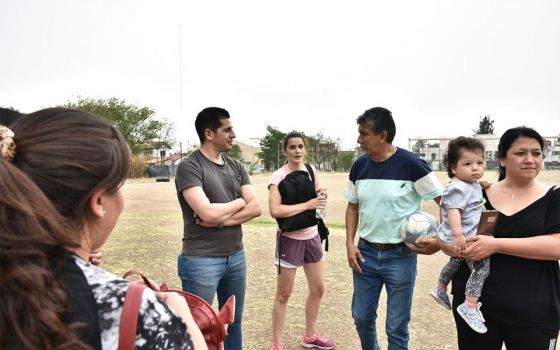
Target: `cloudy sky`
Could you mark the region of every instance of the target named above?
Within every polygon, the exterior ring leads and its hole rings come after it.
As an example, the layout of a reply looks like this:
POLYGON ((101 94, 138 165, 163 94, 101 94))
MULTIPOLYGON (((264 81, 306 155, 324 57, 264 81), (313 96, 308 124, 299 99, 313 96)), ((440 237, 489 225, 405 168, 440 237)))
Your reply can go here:
POLYGON ((286 132, 295 129, 311 134, 321 131, 328 136, 340 138, 343 148, 354 148, 357 134, 355 118, 367 108, 381 106, 391 109, 397 124, 396 146, 408 147, 408 138, 469 135, 478 125, 480 116, 491 115, 498 135, 510 127, 524 124, 535 128, 546 136, 560 134, 560 1, 507 1, 304 1, 237 1, 0 0, 0 106, 10 106, 25 112, 60 104, 79 97, 104 98, 116 97, 138 105, 153 107, 158 117, 171 119, 176 125, 176 138, 185 145, 198 142, 193 125, 197 113, 206 106, 220 106, 229 109, 239 140, 265 136, 267 124, 286 132))

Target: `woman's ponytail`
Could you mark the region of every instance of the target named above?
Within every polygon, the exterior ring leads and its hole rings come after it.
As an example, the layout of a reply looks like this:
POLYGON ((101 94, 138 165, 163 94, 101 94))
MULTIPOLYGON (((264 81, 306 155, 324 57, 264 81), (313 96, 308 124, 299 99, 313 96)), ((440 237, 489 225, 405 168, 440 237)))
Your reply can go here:
POLYGON ((68 316, 68 299, 50 268, 49 257, 65 245, 75 246, 72 236, 65 226, 64 221, 52 204, 30 178, 4 158, 0 156, 0 233, 0 349, 91 349, 78 338, 73 327, 64 322, 68 316))

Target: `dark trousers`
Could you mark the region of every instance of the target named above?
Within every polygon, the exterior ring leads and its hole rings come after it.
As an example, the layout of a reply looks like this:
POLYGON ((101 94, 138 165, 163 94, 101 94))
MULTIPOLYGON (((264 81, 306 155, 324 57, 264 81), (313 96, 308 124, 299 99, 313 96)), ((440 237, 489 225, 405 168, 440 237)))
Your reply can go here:
POLYGON ((501 350, 504 343, 508 350, 555 350, 558 337, 558 331, 546 329, 538 328, 521 327, 509 325, 489 319, 485 314, 486 325, 489 331, 484 334, 480 334, 473 331, 457 313, 455 304, 453 310, 457 331, 459 350, 501 350))

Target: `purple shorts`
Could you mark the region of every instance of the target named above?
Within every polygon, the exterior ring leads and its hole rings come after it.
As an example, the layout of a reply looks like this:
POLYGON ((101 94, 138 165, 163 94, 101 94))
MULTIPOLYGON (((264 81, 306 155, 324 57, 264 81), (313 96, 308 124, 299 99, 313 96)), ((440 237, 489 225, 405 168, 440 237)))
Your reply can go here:
POLYGON ((289 238, 283 235, 280 235, 280 241, 277 240, 277 244, 275 257, 275 264, 287 268, 295 268, 303 266, 304 264, 317 263, 323 259, 323 252, 320 237, 318 234, 309 240, 300 240, 289 238), (278 259, 278 243, 280 247, 280 259, 278 259))

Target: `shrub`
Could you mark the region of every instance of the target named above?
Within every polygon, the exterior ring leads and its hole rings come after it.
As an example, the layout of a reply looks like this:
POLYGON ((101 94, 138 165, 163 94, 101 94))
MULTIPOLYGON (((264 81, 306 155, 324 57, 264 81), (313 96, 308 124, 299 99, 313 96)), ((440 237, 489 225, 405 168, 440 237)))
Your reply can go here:
POLYGON ((131 166, 129 176, 131 178, 138 178, 145 177, 147 173, 147 165, 145 161, 142 157, 137 156, 133 156, 131 162, 131 166))

